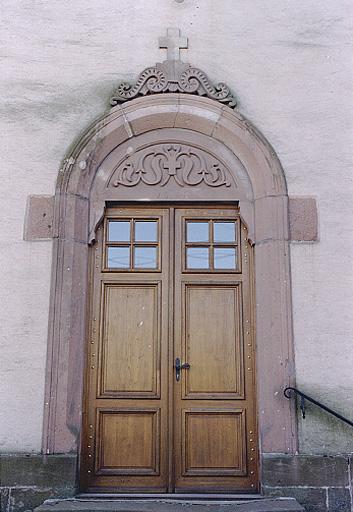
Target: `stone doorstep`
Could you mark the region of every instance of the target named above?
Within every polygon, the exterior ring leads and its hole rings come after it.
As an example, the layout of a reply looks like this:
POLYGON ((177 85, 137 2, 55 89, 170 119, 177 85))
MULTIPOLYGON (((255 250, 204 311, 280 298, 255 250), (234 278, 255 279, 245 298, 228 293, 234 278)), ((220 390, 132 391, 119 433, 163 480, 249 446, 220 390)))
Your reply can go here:
POLYGON ((83 499, 49 500, 45 501, 40 507, 36 508, 34 512, 146 512, 304 512, 304 508, 298 504, 294 498, 264 498, 259 496, 259 498, 235 500, 231 502, 212 500, 203 501, 199 500, 194 500, 190 501, 184 500, 158 500, 148 499, 134 500, 130 499, 126 500, 112 499, 83 499))

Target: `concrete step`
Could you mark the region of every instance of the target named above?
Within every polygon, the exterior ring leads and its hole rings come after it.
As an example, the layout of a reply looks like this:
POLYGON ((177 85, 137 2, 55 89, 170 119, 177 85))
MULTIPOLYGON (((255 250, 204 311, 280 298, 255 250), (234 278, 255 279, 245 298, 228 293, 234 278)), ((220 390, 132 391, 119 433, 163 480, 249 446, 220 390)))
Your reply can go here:
POLYGON ((295 499, 291 498, 267 498, 260 496, 251 496, 238 499, 227 500, 221 499, 164 499, 160 498, 156 499, 127 499, 105 498, 77 498, 61 500, 47 500, 39 507, 35 509, 35 512, 303 512, 304 508, 299 505, 295 499))

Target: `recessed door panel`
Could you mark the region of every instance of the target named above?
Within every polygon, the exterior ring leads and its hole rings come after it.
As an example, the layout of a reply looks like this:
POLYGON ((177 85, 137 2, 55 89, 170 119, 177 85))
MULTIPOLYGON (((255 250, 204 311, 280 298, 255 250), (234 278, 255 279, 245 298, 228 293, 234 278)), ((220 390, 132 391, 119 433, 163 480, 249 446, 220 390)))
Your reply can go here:
POLYGON ((96 455, 96 474, 133 475, 155 475, 159 474, 160 458, 160 440, 159 409, 109 409, 107 410, 99 410, 97 419, 98 425, 97 431, 99 443, 96 455))
POLYGON ((193 408, 195 409, 183 410, 183 476, 191 475, 198 476, 241 476, 246 474, 246 448, 245 411, 241 410, 193 408))
POLYGON ((160 327, 159 284, 111 283, 103 283, 103 304, 101 334, 102 370, 100 395, 107 396, 135 397, 140 396, 158 397, 160 386, 160 327))
POLYGON ((240 284, 233 285, 223 284, 191 284, 187 283, 183 290, 185 310, 184 358, 191 366, 191 371, 186 372, 184 381, 185 385, 184 398, 202 398, 206 399, 237 398, 243 398, 244 394, 242 347, 240 341, 241 328, 240 301, 240 284))

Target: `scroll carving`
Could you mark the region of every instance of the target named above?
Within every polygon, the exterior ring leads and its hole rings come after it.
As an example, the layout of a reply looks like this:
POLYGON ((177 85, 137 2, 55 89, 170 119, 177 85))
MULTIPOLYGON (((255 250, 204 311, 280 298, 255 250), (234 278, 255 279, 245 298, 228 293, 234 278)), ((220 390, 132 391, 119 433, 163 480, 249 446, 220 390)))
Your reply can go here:
POLYGON ((132 187, 142 183, 151 186, 157 185, 161 187, 166 186, 172 179, 180 187, 190 186, 193 187, 203 183, 210 187, 218 187, 222 186, 229 187, 232 185, 233 179, 228 169, 220 162, 215 158, 196 148, 192 148, 184 145, 168 144, 146 148, 130 156, 115 168, 108 185, 115 187, 123 186, 132 187))
POLYGON ((120 83, 110 101, 112 106, 116 105, 140 96, 159 93, 175 92, 205 96, 227 105, 233 108, 236 106, 236 100, 229 88, 225 83, 219 83, 213 86, 205 73, 199 69, 181 61, 165 61, 154 66, 146 68, 139 76, 135 84, 130 84, 126 82, 120 83))

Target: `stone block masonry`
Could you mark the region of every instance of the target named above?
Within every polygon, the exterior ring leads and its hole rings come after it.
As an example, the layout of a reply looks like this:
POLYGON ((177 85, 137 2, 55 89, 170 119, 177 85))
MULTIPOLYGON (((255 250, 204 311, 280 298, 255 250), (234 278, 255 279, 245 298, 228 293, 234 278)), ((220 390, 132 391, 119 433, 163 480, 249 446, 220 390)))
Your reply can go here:
MULTIPOLYGON (((324 456, 316 455, 300 455, 292 456, 273 454, 265 454, 262 460, 262 493, 270 497, 293 497, 303 506, 306 512, 351 512, 353 508, 352 494, 353 482, 351 467, 353 460, 353 454, 349 455, 324 456)), ((78 492, 77 471, 77 457, 73 455, 29 455, 19 454, 13 455, 1 454, 0 459, 0 494, 1 512, 31 512, 48 498, 71 498, 78 492)))
POLYGON ((65 498, 74 496, 77 491, 76 485, 77 477, 77 457, 74 455, 30 455, 18 454, 12 455, 0 454, 0 512, 30 512, 43 503, 46 499, 56 497, 65 498))
POLYGON ((322 456, 318 455, 300 455, 292 456, 273 454, 263 455, 262 474, 262 490, 265 495, 274 497, 287 496, 296 498, 299 503, 304 506, 306 512, 349 512, 353 511, 352 488, 352 479, 351 468, 353 461, 353 455, 322 456))

